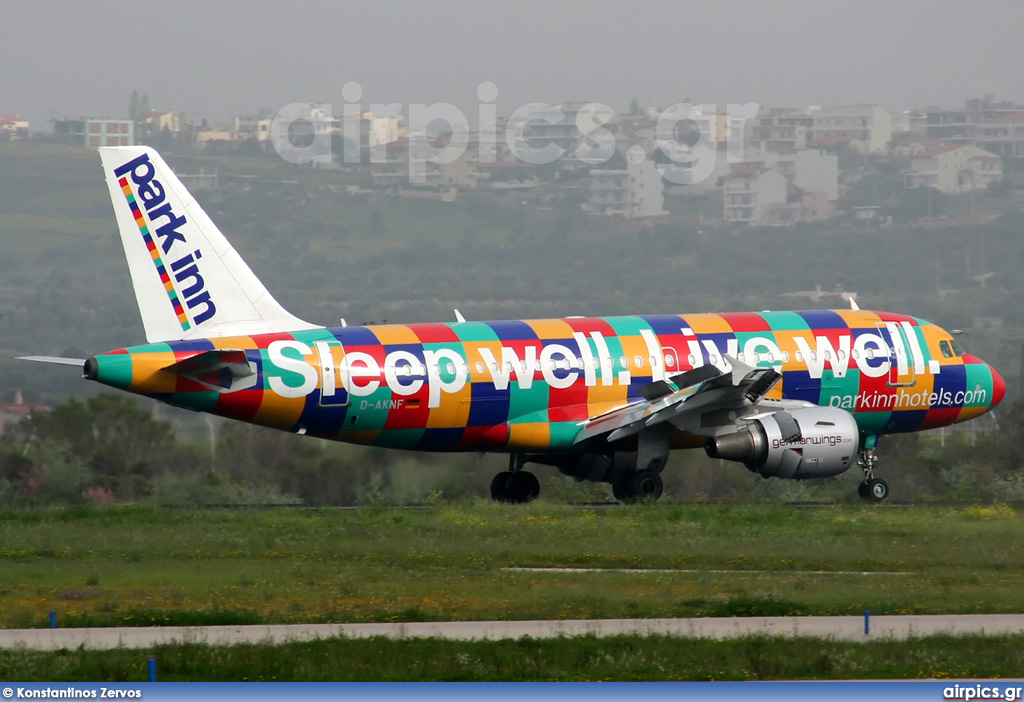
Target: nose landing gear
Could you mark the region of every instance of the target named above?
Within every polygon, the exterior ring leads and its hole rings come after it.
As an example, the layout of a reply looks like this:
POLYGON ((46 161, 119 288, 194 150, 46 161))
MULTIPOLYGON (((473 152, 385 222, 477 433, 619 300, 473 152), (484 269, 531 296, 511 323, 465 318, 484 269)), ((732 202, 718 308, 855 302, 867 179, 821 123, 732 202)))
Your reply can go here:
POLYGON ((874 448, 867 448, 860 452, 860 458, 858 462, 864 473, 864 481, 858 485, 858 494, 864 501, 881 502, 889 497, 889 487, 885 481, 874 477, 874 471, 877 461, 874 448))

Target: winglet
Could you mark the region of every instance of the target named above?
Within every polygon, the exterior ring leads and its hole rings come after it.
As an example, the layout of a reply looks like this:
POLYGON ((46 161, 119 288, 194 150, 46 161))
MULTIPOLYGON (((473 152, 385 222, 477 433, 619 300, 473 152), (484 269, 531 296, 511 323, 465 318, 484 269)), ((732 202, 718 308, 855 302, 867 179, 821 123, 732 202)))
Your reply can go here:
POLYGON ((848 298, 850 305, 851 309, 859 311, 860 309, 855 299, 852 294, 848 298))
POLYGON ((454 309, 454 313, 456 318, 457 323, 465 323, 466 321, 465 317, 462 314, 458 309, 454 309))

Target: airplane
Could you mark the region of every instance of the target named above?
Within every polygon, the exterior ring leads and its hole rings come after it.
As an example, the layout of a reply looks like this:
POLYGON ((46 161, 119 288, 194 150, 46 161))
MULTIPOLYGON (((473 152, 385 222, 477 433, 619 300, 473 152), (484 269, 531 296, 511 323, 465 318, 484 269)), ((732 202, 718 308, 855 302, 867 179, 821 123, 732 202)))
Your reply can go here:
POLYGON ((609 483, 617 500, 654 501, 663 494, 662 472, 673 449, 703 448, 710 457, 741 464, 763 478, 808 479, 836 476, 857 464, 865 476, 857 490, 864 500, 881 501, 890 495, 887 483, 875 476, 879 436, 942 427, 976 418, 1001 403, 1006 384, 994 368, 964 351, 952 334, 930 322, 907 315, 851 309, 490 321, 468 321, 456 311, 456 322, 327 327, 309 323, 289 314, 270 294, 157 152, 145 146, 99 148, 147 342, 82 359, 25 357, 29 360, 82 366, 84 378, 172 405, 314 437, 390 448, 442 452, 496 452, 509 454, 509 467, 493 477, 490 490, 494 500, 519 503, 537 498, 541 485, 526 464, 549 465, 578 480, 609 483))

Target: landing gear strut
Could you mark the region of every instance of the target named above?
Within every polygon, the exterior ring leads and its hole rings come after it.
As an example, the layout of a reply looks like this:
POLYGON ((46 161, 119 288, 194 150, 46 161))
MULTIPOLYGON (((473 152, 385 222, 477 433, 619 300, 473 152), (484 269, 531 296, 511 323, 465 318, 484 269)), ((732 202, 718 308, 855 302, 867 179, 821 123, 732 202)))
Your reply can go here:
POLYGON ((874 471, 877 461, 874 448, 867 448, 860 453, 858 464, 865 474, 864 481, 858 485, 858 494, 864 501, 882 502, 889 496, 889 488, 885 480, 874 478, 874 471))
POLYGON ((490 487, 491 497, 496 501, 514 503, 525 503, 533 500, 539 495, 540 489, 539 481, 533 473, 523 470, 525 459, 524 454, 510 454, 509 470, 498 473, 493 479, 490 487))

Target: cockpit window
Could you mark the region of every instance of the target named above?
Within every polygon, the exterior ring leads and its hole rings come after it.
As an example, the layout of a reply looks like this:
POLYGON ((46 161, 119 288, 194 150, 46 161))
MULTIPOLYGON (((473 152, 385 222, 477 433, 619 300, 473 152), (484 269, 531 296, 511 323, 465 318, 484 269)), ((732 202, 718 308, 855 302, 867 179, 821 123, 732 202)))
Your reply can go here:
POLYGON ((948 341, 942 340, 939 345, 942 354, 944 358, 950 358, 954 355, 950 345, 948 341))
POLYGON ((956 340, 952 339, 950 342, 954 355, 958 357, 964 355, 964 350, 956 340))

